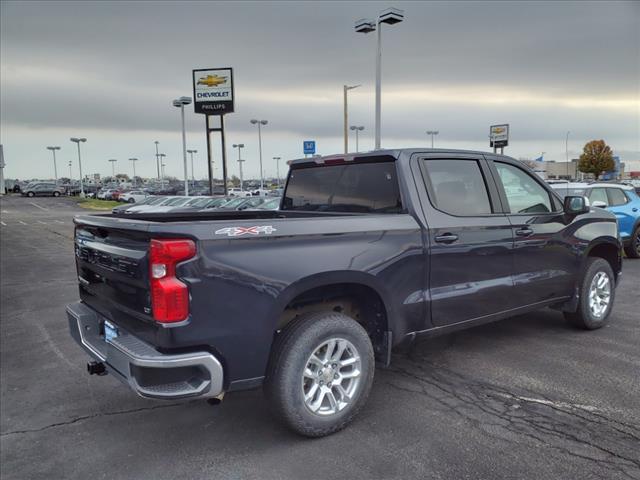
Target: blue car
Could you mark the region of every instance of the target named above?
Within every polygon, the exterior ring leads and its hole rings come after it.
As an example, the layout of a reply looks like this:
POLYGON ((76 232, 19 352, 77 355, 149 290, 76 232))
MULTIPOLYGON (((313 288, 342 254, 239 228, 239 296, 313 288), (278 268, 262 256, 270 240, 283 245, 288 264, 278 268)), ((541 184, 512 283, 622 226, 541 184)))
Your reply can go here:
POLYGON ((632 185, 609 183, 565 183, 554 183, 550 186, 563 197, 567 195, 574 195, 587 196, 592 206, 604 208, 616 215, 626 255, 631 258, 640 258, 640 198, 632 185))

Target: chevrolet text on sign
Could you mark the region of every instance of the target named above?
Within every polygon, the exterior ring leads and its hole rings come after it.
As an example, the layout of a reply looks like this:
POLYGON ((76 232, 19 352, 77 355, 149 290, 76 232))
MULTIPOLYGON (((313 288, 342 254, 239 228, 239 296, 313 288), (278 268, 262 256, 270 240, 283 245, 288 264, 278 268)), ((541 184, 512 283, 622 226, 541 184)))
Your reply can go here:
POLYGON ((231 68, 222 68, 218 69, 201 69, 193 70, 194 112, 212 115, 219 115, 234 112, 233 79, 233 72, 231 68))

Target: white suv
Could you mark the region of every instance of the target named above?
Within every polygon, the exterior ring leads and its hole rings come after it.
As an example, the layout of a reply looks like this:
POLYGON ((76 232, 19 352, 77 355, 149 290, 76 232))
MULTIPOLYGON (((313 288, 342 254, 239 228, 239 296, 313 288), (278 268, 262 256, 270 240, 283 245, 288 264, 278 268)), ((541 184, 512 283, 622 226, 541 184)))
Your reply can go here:
POLYGON ((130 191, 120 195, 119 200, 128 203, 137 203, 143 201, 149 194, 143 191, 130 191))

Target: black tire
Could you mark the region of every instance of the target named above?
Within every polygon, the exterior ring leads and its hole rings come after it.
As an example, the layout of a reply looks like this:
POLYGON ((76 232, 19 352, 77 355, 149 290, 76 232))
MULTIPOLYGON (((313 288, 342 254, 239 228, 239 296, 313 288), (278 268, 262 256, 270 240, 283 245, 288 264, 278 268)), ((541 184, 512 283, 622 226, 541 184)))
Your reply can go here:
POLYGON ((27 195, 29 197, 33 197, 35 196, 34 192, 28 192, 27 195))
POLYGON ((605 259, 593 257, 588 259, 584 274, 579 287, 579 300, 576 312, 565 312, 564 316, 571 324, 579 328, 591 330, 597 329, 603 327, 608 321, 615 299, 615 277, 612 269, 609 263, 605 259), (590 307, 590 292, 595 276, 602 273, 608 277, 610 289, 609 301, 606 308, 600 316, 594 314, 590 307))
POLYGON ((129 198, 127 202, 127 203, 131 203, 131 204, 135 203, 135 199, 133 198, 129 198))
POLYGON ((626 246, 624 248, 625 253, 628 258, 633 258, 635 259, 640 258, 640 226, 637 226, 631 237, 630 243, 626 246))
MULTIPOLYGON (((372 345, 365 329, 353 319, 343 314, 334 312, 320 312, 302 315, 286 327, 275 340, 264 386, 265 393, 275 415, 291 429, 299 434, 310 437, 321 437, 341 430, 355 418, 366 402, 373 382, 375 363, 372 345), (347 340, 360 356, 359 382, 348 403, 339 411, 326 415, 315 413, 305 404, 303 386, 304 378, 303 373, 312 354, 317 353, 317 348, 333 338, 347 340)), ((318 376, 323 372, 320 368, 318 376)))
POLYGON ((54 192, 53 193, 53 197, 59 197, 60 195, 60 193, 56 191, 54 192))

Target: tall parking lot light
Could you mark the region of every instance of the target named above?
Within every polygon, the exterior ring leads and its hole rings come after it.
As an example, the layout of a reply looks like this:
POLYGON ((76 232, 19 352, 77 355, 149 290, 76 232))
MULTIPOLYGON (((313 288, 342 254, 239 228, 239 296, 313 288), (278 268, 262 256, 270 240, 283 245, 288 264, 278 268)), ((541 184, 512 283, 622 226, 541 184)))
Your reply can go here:
POLYGON ((233 148, 237 148, 238 150, 238 159, 237 161, 239 165, 240 183, 240 189, 243 190, 243 171, 242 164, 245 160, 241 158, 241 149, 245 147, 245 145, 243 144, 233 144, 233 148))
POLYGON ((434 136, 439 134, 439 131, 433 130, 429 130, 425 132, 427 133, 426 134, 431 136, 431 147, 433 150, 434 146, 434 136))
POLYGON ((77 144, 78 156, 79 165, 80 187, 80 197, 83 198, 86 196, 84 191, 82 171, 81 156, 80 143, 84 143, 88 140, 86 138, 82 138, 72 137, 70 141, 77 144))
POLYGON ((277 168, 277 180, 278 188, 280 188, 280 179, 279 166, 279 162, 281 159, 281 157, 273 157, 274 160, 276 160, 277 168))
POLYGON ((164 165, 165 167, 164 160, 165 156, 166 158, 166 154, 162 153, 158 153, 158 157, 160 160, 160 179, 161 189, 164 189, 164 165))
POLYGON ((56 150, 60 150, 62 148, 59 146, 46 146, 47 149, 52 151, 53 155, 54 169, 55 183, 57 186, 58 182, 57 169, 56 154, 56 150))
POLYGON ((264 191, 264 178, 263 171, 262 152, 261 131, 261 127, 268 124, 268 120, 264 120, 250 119, 250 123, 258 126, 259 148, 260 172, 260 185, 261 185, 260 189, 264 191))
POLYGON ((376 20, 366 19, 362 19, 355 22, 355 31, 358 33, 369 33, 375 31, 377 32, 376 74, 375 116, 375 150, 380 149, 381 139, 381 60, 382 56, 381 39, 381 30, 382 24, 392 25, 404 21, 404 11, 396 8, 389 8, 380 12, 376 20))
POLYGON ((362 85, 357 85, 353 86, 343 85, 343 124, 344 132, 343 130, 344 144, 344 153, 347 154, 348 152, 348 132, 347 128, 348 126, 348 101, 347 97, 348 91, 357 88, 362 85))
POLYGON ((156 158, 157 168, 157 179, 160 180, 160 168, 159 151, 158 149, 159 141, 155 141, 156 155, 155 153, 156 158))
POLYGON ((195 189, 195 184, 194 167, 193 154, 199 152, 195 149, 188 149, 187 152, 188 153, 190 154, 191 168, 192 172, 192 185, 195 189))
POLYGON ((186 137, 185 125, 184 108, 185 105, 189 105, 193 100, 189 97, 183 96, 173 101, 173 106, 177 107, 181 109, 182 138, 183 154, 184 180, 185 190, 185 196, 189 196, 189 190, 188 173, 187 160, 186 137))
POLYGON ((356 141, 356 153, 360 152, 359 151, 359 132, 364 130, 364 126, 350 126, 350 130, 355 131, 356 141))
POLYGON ((133 185, 135 188, 136 184, 136 175, 135 162, 139 161, 138 160, 138 158, 129 158, 129 162, 130 160, 132 162, 133 170, 133 185))
POLYGON ((110 159, 108 160, 112 165, 112 182, 115 177, 115 164, 117 161, 117 159, 110 159))
POLYGON ((72 162, 70 159, 68 163, 69 170, 69 174, 70 184, 72 180, 72 162))

